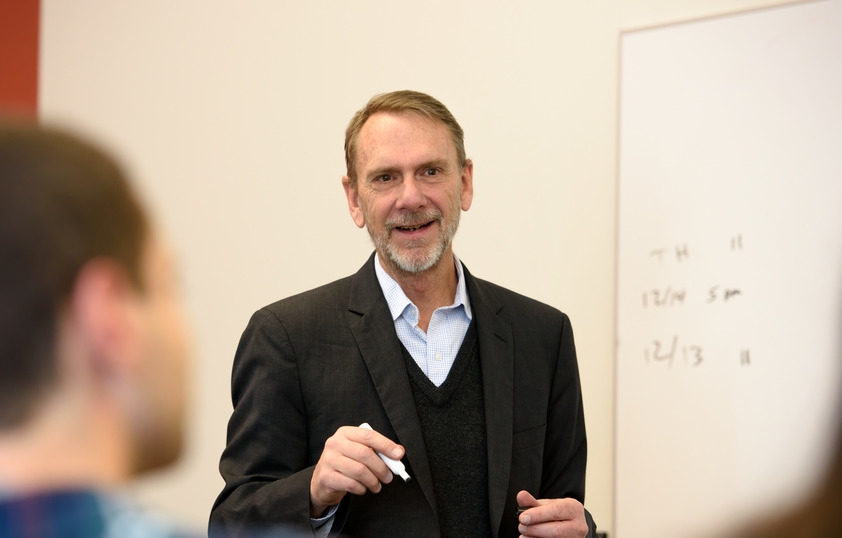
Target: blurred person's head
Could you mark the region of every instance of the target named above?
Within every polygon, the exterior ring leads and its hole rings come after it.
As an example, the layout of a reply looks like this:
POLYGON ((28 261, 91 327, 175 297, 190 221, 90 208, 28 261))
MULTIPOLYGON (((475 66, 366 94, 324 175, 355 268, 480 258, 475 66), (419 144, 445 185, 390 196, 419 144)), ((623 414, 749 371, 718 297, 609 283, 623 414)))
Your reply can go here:
POLYGON ((69 133, 33 126, 0 123, 0 483, 11 489, 40 489, 63 486, 117 483, 134 474, 170 463, 180 454, 186 397, 185 388, 188 348, 171 256, 120 168, 101 150, 69 133))

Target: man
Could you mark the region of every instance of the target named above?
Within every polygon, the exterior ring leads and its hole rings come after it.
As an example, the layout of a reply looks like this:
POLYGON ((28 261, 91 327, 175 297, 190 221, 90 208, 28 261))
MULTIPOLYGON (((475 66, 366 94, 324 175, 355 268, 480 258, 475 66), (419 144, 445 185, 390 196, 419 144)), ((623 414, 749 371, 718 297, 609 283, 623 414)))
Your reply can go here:
POLYGON ((114 493, 131 476, 169 464, 179 455, 182 443, 188 346, 170 255, 118 167, 98 149, 66 133, 29 126, 0 125, 0 537, 18 538, 135 536, 156 537, 183 536, 160 518, 149 518, 114 493))
POLYGON ((220 468, 226 484, 214 507, 210 521, 234 529, 243 524, 284 522, 324 533, 361 536, 585 536, 593 532, 593 522, 583 507, 586 445, 578 371, 571 328, 567 316, 550 307, 473 277, 451 251, 461 211, 470 209, 473 191, 472 162, 465 158, 462 129, 442 103, 422 93, 403 91, 376 96, 350 121, 345 140, 347 173, 342 182, 353 221, 371 234, 376 252, 355 275, 263 308, 254 314, 237 349, 232 380, 233 412, 220 468), (411 480, 396 479, 377 453, 403 461, 411 480), (374 430, 358 427, 368 422, 374 430))

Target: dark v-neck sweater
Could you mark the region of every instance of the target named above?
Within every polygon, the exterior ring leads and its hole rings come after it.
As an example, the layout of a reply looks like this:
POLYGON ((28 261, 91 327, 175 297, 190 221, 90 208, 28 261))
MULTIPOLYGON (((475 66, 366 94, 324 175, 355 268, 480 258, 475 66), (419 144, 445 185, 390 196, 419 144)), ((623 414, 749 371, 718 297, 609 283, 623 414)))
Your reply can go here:
POLYGON ((478 353, 478 342, 475 321, 472 321, 446 380, 438 388, 429 380, 406 349, 402 347, 414 398, 423 433, 432 476, 441 533, 442 537, 491 536, 488 496, 487 452, 482 377, 478 353))

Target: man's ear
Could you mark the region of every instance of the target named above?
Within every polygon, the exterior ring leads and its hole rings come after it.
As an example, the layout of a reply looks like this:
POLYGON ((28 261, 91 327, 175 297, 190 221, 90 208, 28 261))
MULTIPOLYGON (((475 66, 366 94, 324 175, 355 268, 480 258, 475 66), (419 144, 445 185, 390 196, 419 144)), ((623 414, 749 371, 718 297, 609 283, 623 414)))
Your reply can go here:
POLYGON ((471 207, 473 195, 473 164, 470 159, 466 159, 465 163, 462 170, 461 181, 461 209, 464 211, 468 211, 471 207))
POLYGON ((354 222, 359 228, 363 228, 365 225, 365 219, 359 197, 358 190, 353 180, 348 176, 343 176, 342 181, 348 203, 349 211, 354 222))
POLYGON ((115 261, 107 258, 97 258, 87 262, 78 273, 69 301, 69 313, 73 321, 72 326, 78 333, 75 338, 84 347, 86 356, 91 358, 91 366, 96 372, 108 375, 133 367, 138 344, 137 337, 138 317, 136 288, 124 267, 115 261))

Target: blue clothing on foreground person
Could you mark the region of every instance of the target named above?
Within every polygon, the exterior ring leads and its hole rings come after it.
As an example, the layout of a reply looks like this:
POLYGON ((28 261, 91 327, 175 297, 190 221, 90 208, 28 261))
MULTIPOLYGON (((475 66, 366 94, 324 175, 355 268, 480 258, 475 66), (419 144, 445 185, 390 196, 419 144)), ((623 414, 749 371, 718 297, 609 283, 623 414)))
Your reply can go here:
POLYGON ((88 538, 92 537, 115 538, 191 538, 197 535, 188 533, 160 515, 141 510, 132 504, 114 495, 90 490, 68 490, 64 491, 52 491, 5 499, 0 496, 0 538, 88 538))

